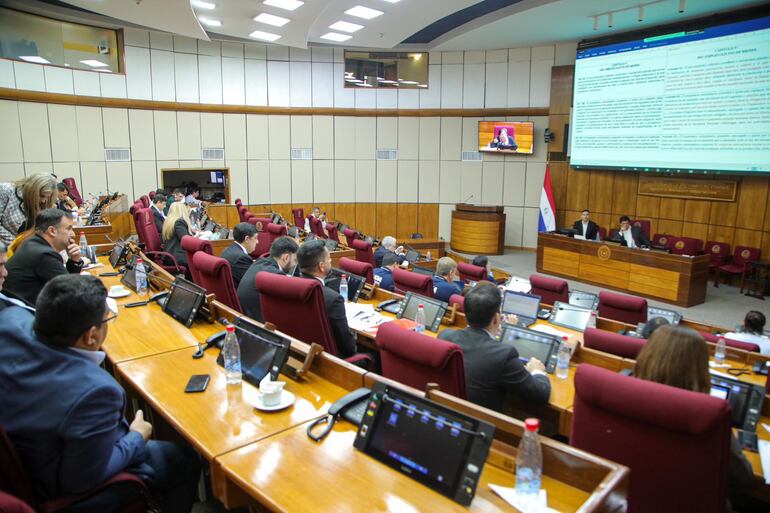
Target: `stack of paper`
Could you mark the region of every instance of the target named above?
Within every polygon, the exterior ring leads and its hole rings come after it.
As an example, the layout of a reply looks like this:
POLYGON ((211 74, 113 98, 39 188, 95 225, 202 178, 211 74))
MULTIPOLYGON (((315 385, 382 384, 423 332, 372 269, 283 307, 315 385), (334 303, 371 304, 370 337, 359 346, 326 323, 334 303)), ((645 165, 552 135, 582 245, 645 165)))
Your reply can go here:
POLYGON ((505 286, 506 290, 515 291, 513 292, 529 293, 531 289, 531 283, 526 279, 514 276, 512 276, 508 283, 505 286))
POLYGON ((761 462, 766 484, 770 484, 770 441, 764 440, 758 440, 758 448, 761 462))
POLYGON ((369 331, 390 319, 376 312, 373 305, 369 304, 362 304, 347 302, 345 303, 346 311, 346 315, 349 327, 354 330, 363 331, 369 331))

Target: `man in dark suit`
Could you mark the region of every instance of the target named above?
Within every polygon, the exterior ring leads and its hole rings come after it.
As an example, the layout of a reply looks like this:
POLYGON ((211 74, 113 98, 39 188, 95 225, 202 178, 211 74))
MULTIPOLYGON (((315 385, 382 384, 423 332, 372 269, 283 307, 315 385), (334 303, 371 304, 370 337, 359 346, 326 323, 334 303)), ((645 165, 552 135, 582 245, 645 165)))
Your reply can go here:
POLYGON ((573 225, 573 229, 576 235, 582 236, 587 240, 596 240, 598 235, 598 225, 594 222, 590 220, 590 211, 586 209, 581 212, 581 219, 576 221, 573 225))
POLYGON ((235 241, 221 253, 221 257, 225 259, 230 263, 233 280, 237 289, 243 277, 254 262, 250 254, 253 253, 258 243, 258 233, 255 225, 243 222, 236 225, 233 230, 233 237, 235 241))
POLYGON ((438 299, 442 301, 449 302, 449 298, 454 294, 462 294, 464 283, 460 280, 456 262, 451 257, 441 257, 436 264, 436 271, 433 277, 434 293, 434 298, 438 299))
POLYGON ((405 259, 404 249, 403 246, 396 246, 397 243, 395 238, 391 236, 386 236, 382 238, 380 246, 377 249, 374 254, 375 261, 377 268, 382 266, 383 257, 387 254, 392 254, 396 256, 397 262, 400 265, 405 259))
MULTIPOLYGON (((140 477, 152 490, 164 494, 163 512, 189 512, 192 506, 200 470, 198 457, 192 451, 168 442, 150 441, 152 426, 145 421, 141 409, 130 424, 124 416, 126 393, 110 374, 99 366, 106 355, 99 350, 107 335, 109 322, 117 317, 117 304, 108 302, 106 288, 98 278, 90 276, 62 275, 49 281, 39 295, 35 313, 1 300, 0 319, 0 387, 0 421, 10 437, 32 479, 36 497, 43 499, 86 492, 120 472, 130 472, 140 477)), ((110 487, 72 507, 72 511, 115 511, 136 497, 120 487, 110 487)))
POLYGON ((241 279, 237 292, 244 314, 260 322, 264 321, 261 308, 260 294, 255 281, 256 275, 260 272, 266 272, 294 276, 297 265, 297 253, 299 246, 293 238, 284 235, 275 240, 271 245, 269 257, 260 258, 251 265, 241 279))
POLYGON ((326 286, 324 281, 332 267, 331 256, 323 240, 312 240, 304 243, 299 249, 297 256, 297 261, 302 273, 302 278, 319 280, 323 286, 323 294, 328 317, 336 343, 339 357, 344 358, 350 357, 356 353, 356 340, 348 325, 344 301, 341 295, 333 289, 326 286))
POLYGON ((397 255, 393 253, 386 253, 382 259, 382 265, 374 270, 373 282, 382 289, 390 291, 394 291, 393 269, 398 267, 397 255))
POLYGON ((164 212, 166 207, 167 199, 165 195, 156 192, 152 200, 151 209, 156 229, 160 238, 162 238, 162 229, 166 216, 164 212))
POLYGON ((49 280, 56 276, 70 273, 79 274, 83 266, 79 246, 74 243, 74 219, 62 210, 53 208, 40 211, 35 220, 35 233, 24 242, 8 262, 7 267, 9 275, 5 283, 5 287, 12 295, 34 305, 40 291, 49 280), (65 266, 60 252, 66 250, 69 258, 65 266))
POLYGON ((613 240, 620 243, 624 246, 631 248, 649 247, 651 242, 647 239, 639 226, 631 226, 631 222, 629 217, 624 215, 620 219, 620 228, 613 240))
POLYGON ((475 287, 466 293, 464 304, 465 314, 469 327, 462 330, 446 330, 439 334, 438 338, 452 342, 460 346, 463 352, 467 394, 470 401, 494 410, 501 411, 506 393, 511 393, 536 405, 547 403, 550 395, 550 381, 546 374, 544 364, 533 357, 525 366, 521 361, 517 350, 496 340, 502 320, 500 312, 501 296, 499 289, 489 282, 479 282, 475 287))

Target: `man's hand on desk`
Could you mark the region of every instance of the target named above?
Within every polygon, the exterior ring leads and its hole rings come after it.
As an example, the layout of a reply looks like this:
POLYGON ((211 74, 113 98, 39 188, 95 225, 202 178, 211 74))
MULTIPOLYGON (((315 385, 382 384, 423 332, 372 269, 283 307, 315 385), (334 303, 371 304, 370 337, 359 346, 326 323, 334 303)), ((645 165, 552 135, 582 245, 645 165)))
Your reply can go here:
POLYGON ((531 374, 535 371, 539 371, 545 374, 545 368, 544 364, 537 359, 533 357, 527 362, 526 368, 531 374))
POLYGON ((504 322, 508 324, 515 325, 518 321, 518 317, 514 314, 508 314, 504 316, 503 321, 504 322))
POLYGON ((138 432, 143 438, 145 442, 148 441, 152 433, 152 425, 144 420, 143 414, 142 410, 137 410, 135 417, 133 421, 130 425, 130 430, 138 432))

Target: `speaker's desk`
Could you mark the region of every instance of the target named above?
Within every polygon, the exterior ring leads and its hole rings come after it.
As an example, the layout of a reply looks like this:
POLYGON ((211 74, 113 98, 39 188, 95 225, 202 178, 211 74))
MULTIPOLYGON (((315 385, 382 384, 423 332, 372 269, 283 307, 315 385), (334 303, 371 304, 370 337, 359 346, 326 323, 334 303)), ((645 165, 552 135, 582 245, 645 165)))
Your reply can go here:
POLYGON ((703 303, 706 297, 709 255, 689 256, 675 255, 653 250, 629 249, 616 244, 580 240, 556 234, 540 233, 538 237, 537 256, 537 271, 590 283, 604 288, 608 288, 688 307, 703 303))
POLYGON ((452 213, 452 221, 450 246, 453 250, 469 254, 475 254, 498 255, 503 253, 506 215, 502 206, 480 206, 458 203, 452 213))

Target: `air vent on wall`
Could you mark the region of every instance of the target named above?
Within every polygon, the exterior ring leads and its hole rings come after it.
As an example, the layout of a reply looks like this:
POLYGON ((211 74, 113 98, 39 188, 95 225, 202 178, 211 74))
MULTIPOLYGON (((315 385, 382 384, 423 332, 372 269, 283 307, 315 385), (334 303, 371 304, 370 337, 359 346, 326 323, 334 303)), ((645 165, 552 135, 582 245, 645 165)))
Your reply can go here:
POLYGON ((291 160, 313 160, 313 152, 312 148, 291 148, 291 160))
POLYGON ((207 161, 220 161, 224 160, 224 148, 202 148, 202 160, 207 161))
POLYGON ((482 161, 482 155, 480 152, 476 151, 463 151, 461 160, 464 161, 482 161))
POLYGON ((398 160, 398 150, 394 149, 377 149, 376 154, 376 160, 398 160))
POLYGON ((129 148, 105 148, 105 160, 108 162, 127 162, 131 160, 131 154, 129 148))

